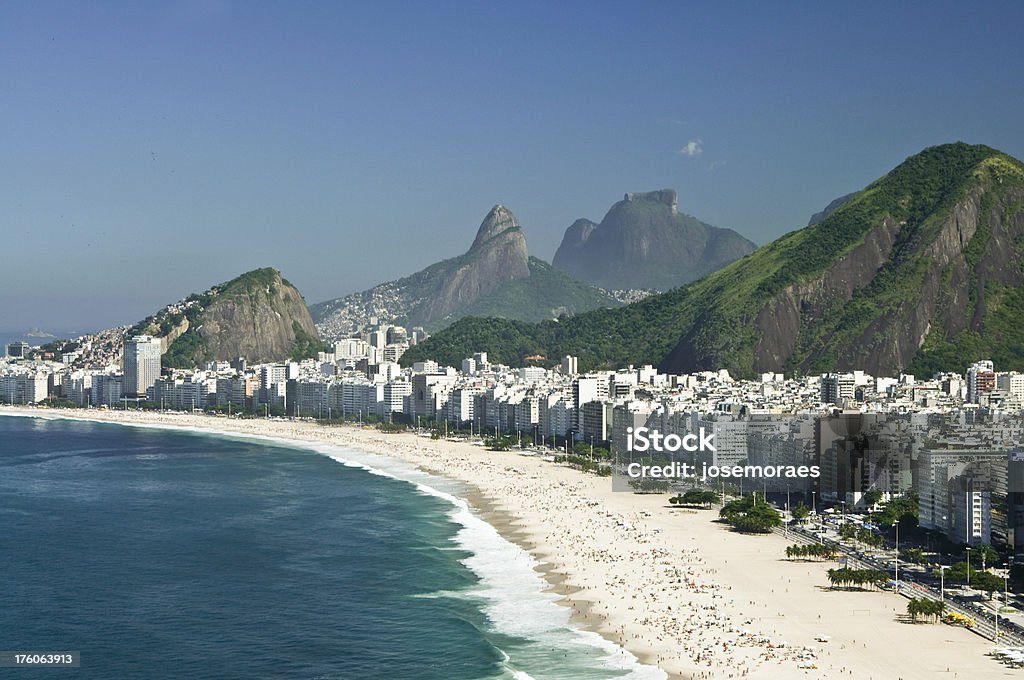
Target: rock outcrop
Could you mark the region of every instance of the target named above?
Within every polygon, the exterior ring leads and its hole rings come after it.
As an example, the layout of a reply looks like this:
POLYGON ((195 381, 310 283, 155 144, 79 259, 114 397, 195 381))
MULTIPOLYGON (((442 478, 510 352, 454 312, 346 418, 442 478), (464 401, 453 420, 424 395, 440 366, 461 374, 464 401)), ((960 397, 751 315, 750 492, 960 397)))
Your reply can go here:
POLYGON ((265 268, 252 271, 167 307, 131 329, 130 333, 148 333, 161 338, 165 366, 188 368, 210 361, 227 361, 241 357, 252 363, 262 363, 304 358, 322 349, 317 330, 300 292, 275 269, 265 268))
POLYGON ((328 337, 344 337, 368 325, 372 318, 408 326, 423 326, 431 330, 440 328, 468 313, 534 321, 555 316, 563 312, 572 314, 604 306, 618 306, 617 302, 605 293, 553 270, 545 263, 530 257, 522 230, 512 212, 502 205, 495 205, 480 224, 469 250, 463 255, 440 262, 402 279, 381 284, 363 292, 313 305, 311 310, 323 334, 328 337))
POLYGON ((578 220, 567 229, 553 260, 555 266, 575 277, 601 287, 615 289, 647 289, 666 290, 700 278, 754 250, 754 244, 733 231, 710 226, 693 217, 678 212, 676 191, 669 189, 642 193, 627 193, 623 200, 614 204, 598 226, 588 220, 578 220))
POLYGON ((420 314, 425 324, 452 316, 461 308, 496 289, 507 282, 530 276, 526 241, 520 226, 511 212, 502 205, 495 205, 481 223, 469 252, 452 262, 452 266, 440 276, 436 290, 424 300, 420 314))

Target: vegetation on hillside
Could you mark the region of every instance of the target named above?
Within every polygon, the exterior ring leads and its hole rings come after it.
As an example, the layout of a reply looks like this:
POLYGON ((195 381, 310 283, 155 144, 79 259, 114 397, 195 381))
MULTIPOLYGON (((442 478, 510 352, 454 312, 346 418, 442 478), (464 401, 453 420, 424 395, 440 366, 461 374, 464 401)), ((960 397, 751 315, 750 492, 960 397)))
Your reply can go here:
POLYGON ((507 282, 494 291, 481 297, 459 311, 462 316, 493 317, 536 322, 560 316, 577 314, 595 309, 619 307, 621 303, 593 286, 583 283, 556 269, 549 264, 534 257, 529 257, 530 276, 507 282))
POLYGON ((328 347, 317 338, 311 335, 304 330, 297 320, 292 320, 292 329, 295 335, 295 343, 288 357, 294 361, 300 361, 311 358, 316 358, 319 353, 328 351, 328 347))

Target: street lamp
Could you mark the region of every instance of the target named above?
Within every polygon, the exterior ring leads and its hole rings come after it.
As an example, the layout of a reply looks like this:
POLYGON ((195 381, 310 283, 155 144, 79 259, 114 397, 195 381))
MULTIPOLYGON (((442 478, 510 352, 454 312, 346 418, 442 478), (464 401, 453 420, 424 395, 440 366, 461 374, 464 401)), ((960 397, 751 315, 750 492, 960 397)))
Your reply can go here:
POLYGON ((940 601, 944 603, 944 574, 947 567, 943 565, 940 565, 940 601))
POLYGON ((970 587, 970 556, 971 548, 967 546, 966 550, 967 556, 967 586, 970 587))
POLYGON ((899 582, 898 562, 899 558, 899 523, 898 519, 895 523, 895 578, 896 590, 897 594, 900 592, 899 582))
POLYGON ((785 526, 785 534, 788 538, 788 527, 790 522, 792 518, 790 507, 790 486, 788 483, 786 486, 786 510, 787 520, 785 526))

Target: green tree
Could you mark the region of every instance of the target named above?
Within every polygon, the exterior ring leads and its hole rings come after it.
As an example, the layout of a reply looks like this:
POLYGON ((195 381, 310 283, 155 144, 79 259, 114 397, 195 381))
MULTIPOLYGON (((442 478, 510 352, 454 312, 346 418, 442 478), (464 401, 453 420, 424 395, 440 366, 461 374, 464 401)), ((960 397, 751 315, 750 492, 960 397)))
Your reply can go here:
POLYGON ((864 493, 862 499, 866 507, 870 508, 876 505, 882 499, 882 492, 876 489, 871 489, 864 493))
POLYGON ((965 550, 965 554, 969 557, 972 567, 977 565, 994 566, 1000 559, 999 553, 990 545, 980 545, 971 548, 969 552, 965 550))
POLYGON ((728 502, 720 512, 720 516, 736 530, 745 533, 770 533, 774 527, 781 526, 782 520, 778 512, 773 508, 763 501, 758 503, 753 495, 728 502))

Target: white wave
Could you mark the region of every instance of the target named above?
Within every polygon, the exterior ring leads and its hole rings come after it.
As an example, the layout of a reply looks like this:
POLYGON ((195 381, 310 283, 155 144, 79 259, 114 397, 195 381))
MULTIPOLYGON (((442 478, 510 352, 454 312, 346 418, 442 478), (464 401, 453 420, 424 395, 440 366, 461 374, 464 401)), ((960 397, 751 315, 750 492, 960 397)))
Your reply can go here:
MULTIPOLYGON (((452 504, 451 519, 461 526, 455 537, 458 546, 471 554, 462 562, 480 578, 482 582, 471 594, 485 601, 484 611, 494 628, 500 633, 563 649, 569 646, 596 648, 605 654, 601 661, 605 667, 626 673, 622 677, 632 680, 664 680, 668 675, 658 668, 640 663, 633 655, 596 633, 579 629, 571 624, 569 608, 557 604, 558 595, 547 591, 550 586, 536 569, 540 563, 525 550, 501 536, 494 527, 472 512, 465 500, 457 496, 457 483, 425 473, 406 462, 385 456, 325 444, 307 443, 305 445, 349 467, 359 467, 371 473, 411 483, 422 493, 442 499, 452 504)), ((532 676, 510 666, 509 670, 515 680, 531 680, 532 676)))

